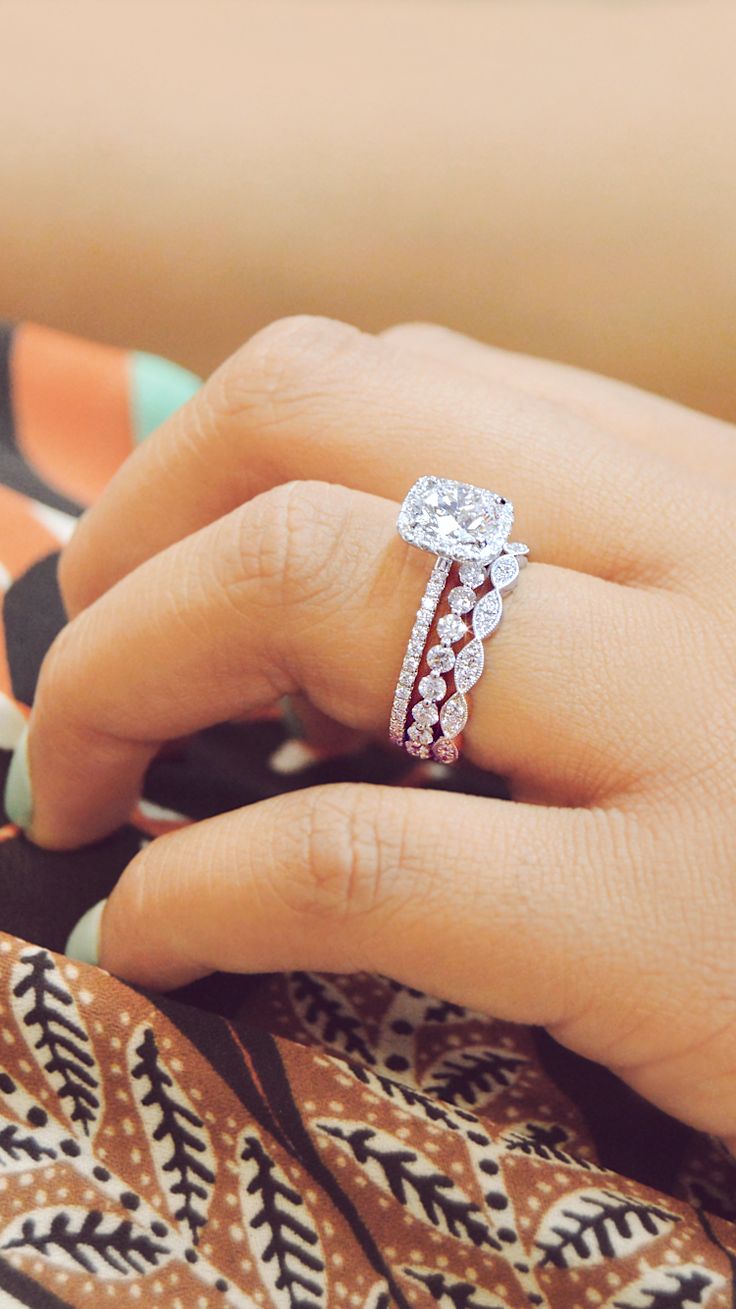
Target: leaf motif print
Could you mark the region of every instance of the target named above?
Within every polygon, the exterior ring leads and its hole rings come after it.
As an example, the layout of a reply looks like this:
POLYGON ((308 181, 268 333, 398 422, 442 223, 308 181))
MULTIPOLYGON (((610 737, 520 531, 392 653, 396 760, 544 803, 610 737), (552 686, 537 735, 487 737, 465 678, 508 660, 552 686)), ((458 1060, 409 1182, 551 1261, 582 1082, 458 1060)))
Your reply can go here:
POLYGON ((479 1205, 467 1196, 453 1179, 439 1169, 433 1160, 388 1132, 364 1124, 337 1120, 315 1122, 316 1127, 334 1140, 340 1149, 350 1155, 372 1182, 403 1205, 414 1217, 469 1244, 500 1250, 500 1244, 493 1235, 479 1205))
POLYGON ((672 1265, 649 1270, 642 1276, 614 1294, 603 1309, 696 1309, 696 1306, 705 1305, 712 1289, 724 1286, 726 1279, 722 1274, 698 1264, 690 1264, 677 1267, 672 1265))
POLYGON ((422 1285, 435 1302, 448 1309, 506 1309, 505 1305, 496 1294, 486 1291, 474 1284, 443 1271, 420 1266, 406 1266, 403 1270, 404 1274, 422 1285))
POLYGON ((0 1119, 0 1173, 24 1171, 36 1165, 42 1165, 57 1157, 56 1151, 38 1140, 36 1136, 29 1133, 19 1124, 0 1119))
POLYGON ((340 990, 325 977, 309 972, 296 972, 288 975, 289 992, 293 1008, 299 1020, 320 1046, 326 1045, 347 1055, 356 1056, 364 1063, 375 1064, 375 1058, 361 1020, 340 990))
POLYGON ((384 1280, 376 1283, 371 1289, 363 1304, 363 1309, 391 1309, 389 1290, 384 1280))
POLYGON ((394 1002, 389 1011, 392 1020, 400 1017, 402 1021, 408 1021, 415 1028, 430 1022, 446 1023, 452 1019, 462 1021, 471 1016, 471 1012, 463 1006, 447 1001, 437 999, 415 988, 409 987, 392 979, 386 979, 389 990, 394 993, 394 1002))
POLYGON ((473 1107, 485 1102, 516 1082, 520 1072, 528 1062, 524 1057, 491 1047, 472 1047, 462 1050, 453 1050, 447 1053, 428 1071, 423 1088, 427 1094, 455 1105, 473 1107))
POLYGON ((86 1136, 92 1135, 99 1122, 101 1111, 100 1075, 88 1033, 75 1003, 52 956, 43 949, 23 951, 13 969, 11 983, 15 1014, 35 1061, 53 1088, 70 1122, 79 1126, 86 1136))
POLYGON ((160 1055, 153 1030, 144 1024, 134 1032, 128 1046, 128 1064, 135 1101, 148 1139, 158 1180, 166 1195, 169 1209, 175 1221, 188 1225, 193 1244, 198 1242, 200 1230, 206 1222, 215 1176, 215 1162, 207 1129, 160 1055))
POLYGON ((539 1305, 544 1302, 537 1271, 530 1265, 525 1240, 522 1240, 514 1199, 514 1189, 509 1184, 504 1166, 506 1155, 503 1141, 493 1139, 480 1123, 478 1127, 464 1132, 464 1142, 479 1185, 482 1191, 485 1207, 491 1218, 493 1232, 503 1243, 504 1258, 509 1275, 518 1283, 524 1304, 539 1305))
POLYGON ((547 1211, 537 1232, 535 1242, 540 1251, 539 1266, 551 1265, 562 1269, 601 1263, 605 1260, 625 1257, 649 1244, 680 1220, 679 1216, 659 1206, 611 1191, 589 1189, 566 1194, 547 1211))
POLYGON ((415 1088, 366 1068, 352 1065, 349 1070, 362 1084, 426 1121, 444 1126, 454 1132, 462 1131, 462 1126, 477 1125, 479 1121, 476 1116, 462 1110, 455 1110, 451 1112, 441 1103, 415 1088))
POLYGON ((562 1148, 569 1135, 565 1128, 557 1124, 528 1121, 521 1126, 517 1126, 503 1134, 503 1141, 508 1153, 520 1153, 529 1157, 535 1157, 548 1162, 558 1162, 567 1166, 587 1171, 594 1170, 599 1173, 605 1173, 610 1171, 602 1166, 569 1152, 562 1148))
POLYGON ((468 1017, 469 1011, 463 1006, 449 1001, 437 1000, 427 1005, 423 1018, 424 1023, 446 1023, 452 1019, 462 1021, 468 1017))
POLYGON ((290 1183, 276 1160, 269 1154, 255 1130, 250 1128, 244 1133, 241 1152, 240 1188, 241 1206, 247 1238, 261 1276, 276 1309, 322 1309, 325 1304, 326 1282, 324 1255, 319 1235, 301 1195, 290 1183))
POLYGON ((135 1227, 130 1220, 77 1206, 55 1206, 35 1210, 30 1214, 16 1216, 0 1235, 0 1252, 29 1251, 60 1268, 86 1272, 105 1279, 133 1277, 161 1267, 171 1257, 168 1247, 159 1240, 135 1227))

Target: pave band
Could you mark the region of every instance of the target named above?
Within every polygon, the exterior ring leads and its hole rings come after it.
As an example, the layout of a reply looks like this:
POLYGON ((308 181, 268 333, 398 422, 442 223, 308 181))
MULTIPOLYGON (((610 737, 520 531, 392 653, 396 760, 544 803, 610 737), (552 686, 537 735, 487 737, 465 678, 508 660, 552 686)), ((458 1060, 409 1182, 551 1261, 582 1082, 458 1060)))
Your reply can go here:
POLYGON ((468 718, 467 692, 479 681, 485 662, 483 642, 498 628, 503 610, 503 595, 513 590, 529 550, 521 543, 507 541, 513 521, 513 506, 502 497, 473 485, 427 476, 417 482, 406 497, 399 516, 398 529, 404 539, 422 549, 436 551, 437 558, 416 617, 394 696, 389 729, 390 739, 414 757, 450 764, 458 761, 462 733, 468 718), (419 677, 429 633, 454 563, 458 566, 457 580, 448 593, 448 611, 436 624, 437 642, 427 652, 423 676, 419 677), (478 594, 488 580, 488 589, 478 594))
POLYGON ((389 736, 396 745, 403 746, 406 739, 406 727, 410 702, 429 633, 452 563, 450 559, 438 557, 431 574, 414 623, 396 686, 390 719, 389 736))

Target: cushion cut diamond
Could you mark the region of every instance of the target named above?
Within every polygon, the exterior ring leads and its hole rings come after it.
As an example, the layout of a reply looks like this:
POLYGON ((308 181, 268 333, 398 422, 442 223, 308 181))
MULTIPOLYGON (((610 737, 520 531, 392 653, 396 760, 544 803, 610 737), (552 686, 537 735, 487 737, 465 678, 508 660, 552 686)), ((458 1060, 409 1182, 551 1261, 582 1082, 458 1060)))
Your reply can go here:
POLYGON ((513 508, 510 502, 491 491, 449 479, 426 476, 417 481, 406 496, 398 520, 398 532, 409 543, 460 563, 467 561, 489 561, 498 554, 507 539, 513 523, 513 508))

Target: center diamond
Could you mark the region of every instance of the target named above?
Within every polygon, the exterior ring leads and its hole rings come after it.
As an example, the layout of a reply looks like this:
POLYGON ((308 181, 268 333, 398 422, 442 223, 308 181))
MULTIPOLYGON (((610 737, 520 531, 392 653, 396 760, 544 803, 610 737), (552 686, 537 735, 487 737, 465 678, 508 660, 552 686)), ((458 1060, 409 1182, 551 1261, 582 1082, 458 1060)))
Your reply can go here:
POLYGON ((426 476, 419 479, 410 490, 402 506, 397 524, 400 535, 409 543, 457 562, 473 561, 488 562, 495 558, 507 540, 513 523, 513 508, 510 502, 490 491, 472 485, 438 477, 426 476))

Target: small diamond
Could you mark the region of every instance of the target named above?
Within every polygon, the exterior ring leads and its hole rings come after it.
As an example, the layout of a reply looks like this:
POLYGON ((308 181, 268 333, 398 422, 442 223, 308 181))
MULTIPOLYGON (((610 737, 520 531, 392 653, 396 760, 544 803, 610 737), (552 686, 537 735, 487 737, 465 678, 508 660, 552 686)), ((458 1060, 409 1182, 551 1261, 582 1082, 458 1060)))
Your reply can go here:
POLYGON ((460 586, 452 589, 449 594, 448 599, 449 605, 453 612, 460 614, 466 613, 472 609, 476 601, 476 597, 474 592, 470 587, 460 586))
POLYGON ((493 585, 501 592, 509 590, 515 585, 519 575, 519 562, 514 554, 502 554, 492 563, 490 575, 493 585))
POLYGON ((423 745, 432 745, 434 738, 432 730, 428 727, 424 727, 414 724, 408 728, 407 735, 410 739, 415 741, 423 745))
POLYGON ((456 736, 464 729, 468 715, 467 701, 462 693, 456 692, 443 706, 441 716, 441 725, 444 735, 451 738, 456 736))
POLYGON ((448 647, 440 645, 435 645, 429 651, 427 655, 427 662, 430 668, 439 673, 450 672, 455 664, 455 653, 448 647))
POLYGON ((419 684, 419 693, 425 700, 436 701, 443 699, 447 691, 447 686, 443 677, 436 673, 430 673, 421 680, 419 684))
POLYGON ((421 726, 431 726, 437 723, 439 718, 439 714, 436 704, 424 701, 420 701, 412 708, 412 716, 417 723, 421 726))
POLYGON ((437 630, 441 640, 449 643, 453 643, 461 639, 467 631, 467 626, 457 614, 449 614, 440 619, 437 630))
POLYGON ((519 542, 507 542, 504 549, 507 553, 524 556, 528 554, 529 548, 526 544, 519 542))
POLYGON ((454 764, 459 759, 459 752, 457 747, 454 742, 444 737, 440 737, 434 744, 432 751, 434 758, 439 762, 447 764, 454 764))
POLYGON ((485 579, 486 573, 484 567, 480 564, 476 562, 467 562, 462 565, 459 571, 460 581, 466 586, 476 588, 482 585, 485 579))
POLYGON ((476 638, 464 646, 457 657, 454 674, 456 689, 463 693, 469 691, 478 681, 482 673, 484 664, 484 650, 481 641, 476 638))
POLYGON ((422 760, 429 760, 431 757, 431 752, 429 747, 420 745, 421 744, 411 741, 407 741, 405 745, 406 752, 413 757, 422 760))
POLYGON ((500 592, 495 589, 486 593, 478 602, 475 608, 473 618, 473 625, 475 634, 479 639, 485 640, 498 625, 501 619, 503 606, 500 592))

